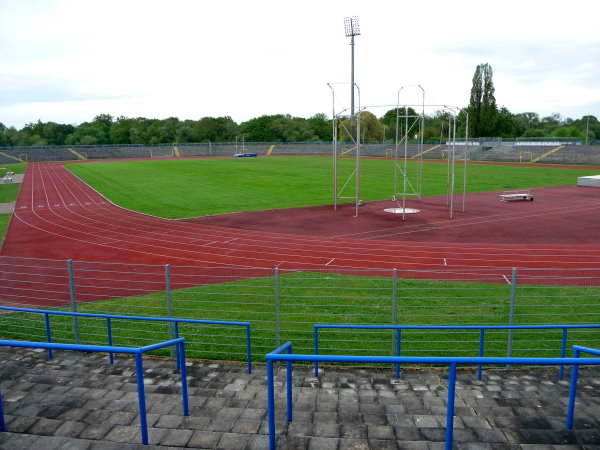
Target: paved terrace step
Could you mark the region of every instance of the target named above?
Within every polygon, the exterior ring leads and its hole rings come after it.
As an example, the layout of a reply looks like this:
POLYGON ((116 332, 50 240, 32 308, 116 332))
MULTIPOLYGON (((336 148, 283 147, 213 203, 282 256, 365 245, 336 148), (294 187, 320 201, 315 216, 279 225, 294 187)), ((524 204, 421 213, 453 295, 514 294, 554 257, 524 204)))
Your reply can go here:
MULTIPOLYGON (((14 450, 40 448, 111 449, 141 448, 135 372, 132 358, 119 356, 111 367, 105 355, 74 352, 55 352, 55 358, 49 361, 45 351, 1 348, 0 378, 8 431, 0 434, 0 448, 14 450)), ((277 383, 277 428, 280 449, 376 449, 399 448, 432 449, 442 448, 445 436, 446 387, 447 371, 442 369, 403 370, 401 379, 394 379, 392 370, 335 370, 326 368, 317 380, 309 367, 296 367, 294 371, 294 422, 285 424, 284 365, 277 383)), ((600 370, 582 369, 574 430, 567 432, 564 428, 569 381, 557 381, 557 369, 532 370, 486 370, 482 381, 477 381, 474 371, 465 370, 458 373, 454 448, 511 449, 600 448, 600 370)), ((259 367, 249 376, 244 365, 188 362, 190 417, 182 416, 180 382, 172 360, 144 359, 150 445, 143 448, 182 448, 263 449, 268 447, 264 367, 259 367)))

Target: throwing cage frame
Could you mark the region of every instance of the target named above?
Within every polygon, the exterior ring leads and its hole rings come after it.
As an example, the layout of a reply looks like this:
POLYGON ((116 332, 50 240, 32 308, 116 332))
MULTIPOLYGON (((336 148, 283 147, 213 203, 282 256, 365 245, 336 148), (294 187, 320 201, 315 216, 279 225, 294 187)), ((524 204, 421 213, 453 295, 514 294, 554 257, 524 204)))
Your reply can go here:
POLYGON ((360 158, 361 154, 360 121, 361 108, 360 103, 360 88, 353 82, 353 89, 358 93, 358 107, 355 113, 350 112, 355 108, 348 109, 343 107, 339 112, 336 112, 336 102, 338 101, 335 91, 334 84, 348 84, 346 83, 327 83, 331 90, 333 109, 332 115, 333 119, 333 149, 332 154, 333 158, 333 202, 334 210, 337 210, 338 199, 354 199, 355 205, 355 217, 358 217, 358 210, 362 202, 360 198, 360 158), (338 158, 344 156, 355 150, 355 169, 345 180, 341 187, 339 181, 340 175, 338 165, 338 158), (354 146, 349 149, 344 149, 343 146, 338 145, 338 136, 339 124, 341 124, 345 135, 354 146), (355 192, 354 196, 343 196, 344 191, 354 177, 355 183, 355 192), (351 125, 354 122, 356 126, 349 129, 345 126, 343 120, 349 117, 351 125), (355 127, 355 133, 352 132, 355 127))
MULTIPOLYGON (((449 218, 454 218, 454 203, 456 179, 456 168, 458 164, 456 131, 458 115, 461 111, 460 107, 434 104, 425 104, 425 91, 421 85, 402 86, 398 91, 396 107, 396 133, 393 154, 394 165, 392 201, 396 202, 400 208, 393 208, 402 213, 402 221, 406 220, 406 214, 419 211, 406 208, 406 197, 422 198, 423 189, 423 169, 425 108, 437 108, 449 114, 449 131, 445 149, 447 157, 446 192, 446 205, 449 209, 449 218), (422 91, 422 104, 400 104, 400 94, 406 87, 417 87, 422 91), (418 153, 412 157, 408 155, 409 137, 415 132, 418 143, 418 153), (409 177, 408 160, 417 158, 416 175, 412 181, 409 177), (421 114, 409 115, 408 107, 421 109, 421 114)), ((336 111, 337 99, 333 83, 328 83, 332 93, 333 107, 333 207, 337 210, 338 199, 355 199, 355 218, 359 215, 358 210, 362 202, 360 196, 360 166, 361 150, 360 117, 361 111, 368 108, 360 106, 360 90, 355 83, 354 88, 358 93, 358 108, 353 116, 346 107, 336 111), (338 158, 346 155, 354 150, 356 161, 354 170, 340 185, 340 173, 338 163, 338 158), (344 133, 349 139, 353 147, 344 149, 339 142, 340 123, 344 133), (355 191, 354 196, 344 196, 343 193, 354 177, 355 191), (356 127, 355 134, 341 120, 355 118, 356 127)), ((467 164, 469 151, 468 131, 469 123, 467 111, 462 111, 466 118, 465 136, 464 140, 462 188, 462 212, 466 211, 467 164)), ((383 107, 387 105, 376 105, 375 107, 383 107)))

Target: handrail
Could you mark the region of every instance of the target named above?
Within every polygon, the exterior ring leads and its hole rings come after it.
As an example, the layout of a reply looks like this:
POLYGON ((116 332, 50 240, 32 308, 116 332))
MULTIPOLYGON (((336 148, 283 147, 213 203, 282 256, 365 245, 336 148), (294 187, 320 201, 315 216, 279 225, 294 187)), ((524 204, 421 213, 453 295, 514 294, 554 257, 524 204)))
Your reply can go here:
MULTIPOLYGON (((121 347, 93 345, 50 343, 9 340, 0 340, 0 346, 8 346, 12 347, 54 349, 91 352, 116 352, 135 355, 136 369, 136 375, 138 394, 138 402, 140 413, 140 427, 142 442, 144 445, 148 445, 148 434, 147 415, 145 397, 144 379, 143 362, 142 355, 147 352, 172 345, 176 346, 178 355, 177 362, 177 366, 181 375, 183 412, 185 416, 189 415, 187 380, 185 357, 185 338, 178 338, 141 347, 121 347)), ((4 415, 2 396, 0 390, 0 431, 6 431, 6 427, 4 415)))
MULTIPOLYGON (((563 329, 560 356, 562 358, 566 357, 567 334, 568 329, 600 329, 600 324, 577 324, 555 325, 467 325, 464 326, 456 325, 442 326, 444 325, 365 325, 335 324, 314 324, 314 354, 317 355, 319 349, 318 330, 322 328, 325 329, 392 329, 397 331, 395 352, 397 357, 401 355, 401 346, 402 330, 480 330, 479 349, 478 356, 484 357, 485 330, 494 330, 543 329, 563 329)), ((560 365, 559 370, 559 379, 563 380, 564 374, 564 365, 560 365)), ((482 376, 482 364, 478 365, 478 379, 481 380, 482 376)), ((399 364, 396 364, 396 378, 400 378, 400 369, 399 364)), ((318 378, 318 363, 314 363, 314 374, 318 378)))
MULTIPOLYGON (((85 317, 106 318, 108 346, 112 346, 112 319, 137 320, 157 322, 175 323, 175 338, 179 338, 179 323, 190 323, 233 326, 242 326, 246 328, 246 334, 247 372, 252 374, 252 364, 251 360, 252 356, 251 345, 251 322, 223 321, 192 319, 152 317, 144 316, 136 316, 114 315, 95 313, 85 313, 65 311, 58 311, 24 308, 0 306, 0 310, 45 314, 47 342, 52 342, 49 315, 59 315, 81 317, 85 317)), ((113 364, 113 353, 122 353, 117 351, 111 351, 109 354, 110 363, 113 364)), ((52 349, 48 349, 49 358, 52 358, 52 349)))
MULTIPOLYGON (((573 425, 574 409, 575 406, 576 392, 578 377, 579 365, 574 365, 571 373, 571 377, 569 395, 568 411, 567 418, 567 424, 566 426, 567 430, 571 430, 573 425)), ((580 358, 580 353, 586 353, 595 355, 600 357, 600 349, 596 349, 574 345, 573 348, 573 358, 580 358)))
MULTIPOLYGON (((446 424, 446 450, 452 449, 456 374, 457 365, 462 364, 474 365, 483 364, 543 365, 571 365, 575 367, 579 365, 600 365, 600 358, 537 358, 493 357, 423 357, 377 356, 325 355, 292 354, 292 341, 287 343, 270 353, 266 355, 267 369, 268 410, 269 430, 269 448, 272 450, 276 449, 275 430, 275 399, 273 365, 275 361, 298 362, 334 362, 357 363, 428 364, 442 364, 449 365, 448 392, 446 424), (285 350, 288 354, 281 354, 285 350)), ((292 380, 292 366, 288 364, 286 372, 288 390, 287 413, 288 421, 292 422, 292 397, 289 391, 293 385, 292 380)))

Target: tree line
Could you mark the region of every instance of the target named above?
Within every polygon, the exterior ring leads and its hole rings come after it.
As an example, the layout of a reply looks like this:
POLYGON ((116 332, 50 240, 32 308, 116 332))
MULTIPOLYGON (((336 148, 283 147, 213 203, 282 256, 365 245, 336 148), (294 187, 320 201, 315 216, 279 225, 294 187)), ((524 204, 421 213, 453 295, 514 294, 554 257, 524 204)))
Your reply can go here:
MULTIPOLYGON (((288 114, 264 115, 238 124, 230 117, 204 117, 198 120, 181 120, 175 117, 160 119, 117 117, 102 113, 90 121, 77 125, 46 122, 27 123, 21 130, 0 124, 0 147, 75 145, 169 144, 176 143, 234 142, 241 139, 247 142, 329 142, 333 140, 333 120, 322 112, 308 118, 294 117, 288 114)), ((600 140, 600 123, 595 116, 588 115, 577 119, 563 118, 558 114, 542 117, 533 112, 513 114, 504 106, 498 108, 495 97, 492 68, 487 64, 481 64, 476 67, 468 106, 456 115, 456 136, 465 138, 468 117, 468 133, 470 138, 487 137, 518 138, 575 138, 589 142, 600 140)), ((369 111, 362 111, 360 115, 361 140, 365 142, 380 142, 394 139, 405 134, 413 138, 412 130, 418 130, 418 113, 412 108, 392 108, 379 118, 369 111)), ((422 130, 424 141, 446 141, 453 126, 449 111, 437 111, 424 117, 422 130)), ((338 121, 338 140, 348 141, 349 119, 338 121)))

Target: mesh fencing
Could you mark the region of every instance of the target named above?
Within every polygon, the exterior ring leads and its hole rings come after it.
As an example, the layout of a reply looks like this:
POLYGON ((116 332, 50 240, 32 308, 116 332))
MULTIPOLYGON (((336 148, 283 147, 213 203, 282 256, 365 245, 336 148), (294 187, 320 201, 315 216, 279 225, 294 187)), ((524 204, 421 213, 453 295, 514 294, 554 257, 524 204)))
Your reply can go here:
MULTIPOLYGON (((313 324, 436 325, 532 325, 600 323, 600 269, 558 270, 513 269, 425 271, 374 270, 328 271, 307 271, 273 268, 232 268, 142 265, 0 257, 0 305, 91 313, 251 322, 253 355, 257 361, 278 345, 292 339, 296 353, 313 353, 313 324)), ((179 334, 186 337, 189 357, 213 360, 246 360, 245 328, 201 324, 181 324, 179 334)), ((486 356, 558 356, 561 342, 561 330, 499 330, 486 332, 486 356)), ((479 331, 406 330, 402 336, 402 353, 407 356, 428 355, 476 356, 479 343, 479 331)), ((387 330, 335 330, 320 331, 320 353, 390 355, 394 352, 394 332, 387 330)), ((105 319, 62 317, 52 316, 52 341, 88 344, 107 344, 105 319)), ((173 331, 167 324, 120 319, 112 322, 113 345, 137 346, 171 338, 173 331)), ((0 315, 1 338, 46 341, 44 315, 3 311, 0 315)), ((600 330, 571 330, 568 336, 568 348, 574 344, 600 348, 600 330)))

